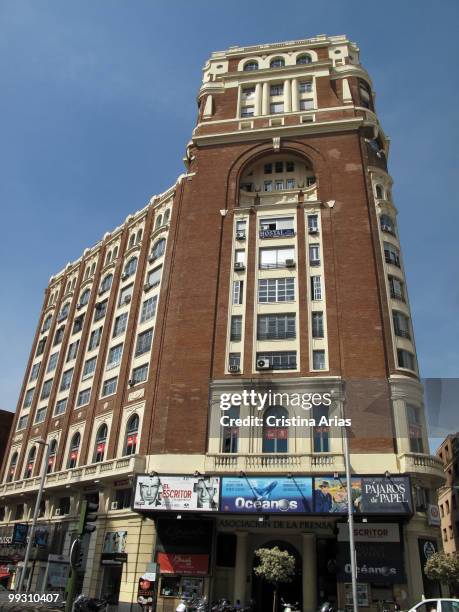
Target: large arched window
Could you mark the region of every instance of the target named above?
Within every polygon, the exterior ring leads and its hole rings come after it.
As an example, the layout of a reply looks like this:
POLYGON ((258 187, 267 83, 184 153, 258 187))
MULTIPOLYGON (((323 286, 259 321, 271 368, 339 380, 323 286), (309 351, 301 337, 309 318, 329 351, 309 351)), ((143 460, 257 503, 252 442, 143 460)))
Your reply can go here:
POLYGON ((238 453, 239 427, 232 425, 232 419, 238 419, 240 415, 240 408, 232 405, 229 410, 224 413, 228 424, 222 427, 221 448, 221 453, 238 453))
POLYGON ((99 428, 97 432, 95 443, 94 455, 93 462, 96 463, 101 462, 104 460, 108 430, 107 426, 104 422, 99 428))
POLYGON ((9 470, 7 477, 7 482, 12 482, 14 479, 18 458, 18 452, 14 452, 14 453, 11 458, 9 470))
POLYGON ((126 456, 135 454, 137 449, 138 434, 139 424, 139 418, 137 414, 132 415, 128 421, 126 428, 125 440, 124 449, 123 455, 126 456))
POLYGON ((57 450, 57 441, 58 440, 54 439, 50 442, 49 446, 48 457, 47 474, 52 473, 55 467, 55 462, 57 450))
POLYGON ((128 245, 128 249, 132 248, 134 246, 135 240, 135 233, 131 234, 128 245))
POLYGON ((70 302, 66 302, 68 303, 65 303, 61 310, 59 314, 58 319, 60 321, 66 318, 68 315, 70 307, 70 302))
POLYGON ((270 63, 270 68, 275 68, 284 67, 285 65, 285 61, 282 57, 278 57, 273 59, 272 59, 270 63))
POLYGON ((52 316, 50 313, 45 319, 43 325, 42 332, 48 331, 51 325, 52 317, 52 316))
POLYGON ((160 257, 164 254, 166 242, 167 241, 163 238, 162 238, 156 242, 152 249, 151 258, 156 259, 160 257))
POLYGON ((104 278, 101 283, 99 293, 104 293, 110 289, 113 281, 113 274, 109 274, 104 277, 104 278))
POLYGON ((142 237, 142 233, 143 233, 142 229, 139 229, 136 236, 136 242, 137 244, 141 241, 142 237))
POLYGON ((105 261, 105 266, 106 266, 111 262, 112 252, 108 250, 105 261))
POLYGON ((158 229, 162 224, 162 215, 159 215, 156 220, 155 227, 155 229, 158 229))
POLYGON ((170 216, 170 209, 166 209, 165 214, 164 212, 164 216, 163 223, 164 225, 168 223, 170 216))
POLYGON ((32 476, 33 470, 34 465, 36 457, 36 446, 32 446, 29 452, 27 459, 26 465, 24 471, 24 479, 30 478, 32 476))
POLYGON ((302 54, 297 57, 296 64, 299 65, 310 64, 312 61, 312 59, 310 55, 308 54, 302 54))
POLYGON ((284 408, 280 406, 274 406, 268 408, 265 412, 263 419, 263 434, 262 451, 265 453, 286 453, 288 450, 288 428, 284 423, 283 419, 288 418, 288 411, 284 408))
POLYGON ((129 276, 133 275, 135 273, 137 265, 137 257, 132 257, 127 263, 125 267, 124 274, 124 275, 129 276))
POLYGON ((90 289, 88 288, 81 294, 79 302, 79 305, 82 306, 86 305, 88 303, 90 295, 90 289))
POLYGON ((258 70, 259 66, 257 61, 253 61, 253 60, 246 63, 243 68, 244 71, 254 71, 258 70))
POLYGON ((73 436, 71 440, 68 459, 67 464, 67 468, 70 469, 75 468, 77 464, 81 438, 80 432, 76 432, 73 436))

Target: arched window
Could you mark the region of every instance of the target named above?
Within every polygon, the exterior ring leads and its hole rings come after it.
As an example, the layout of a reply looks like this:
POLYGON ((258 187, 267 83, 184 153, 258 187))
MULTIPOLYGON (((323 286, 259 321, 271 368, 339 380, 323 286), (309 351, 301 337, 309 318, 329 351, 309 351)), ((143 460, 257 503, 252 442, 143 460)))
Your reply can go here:
POLYGON ((65 303, 60 312, 59 315, 58 319, 61 320, 65 319, 68 315, 70 307, 70 302, 66 302, 68 303, 65 303))
POLYGON ((303 54, 299 56, 298 55, 296 62, 297 65, 301 65, 308 64, 312 63, 312 59, 310 55, 308 54, 303 54))
POLYGON ((84 280, 88 279, 90 271, 90 267, 88 266, 85 271, 84 280))
POLYGON ((70 469, 76 467, 78 461, 78 457, 81 438, 80 432, 76 432, 73 436, 71 440, 68 459, 67 464, 67 468, 70 469))
POLYGON ((69 293, 71 290, 71 282, 70 280, 67 284, 66 291, 66 293, 69 293))
POLYGON ((100 293, 104 293, 110 289, 113 281, 113 274, 107 274, 109 275, 105 276, 101 283, 100 289, 100 293))
POLYGON ((163 223, 166 224, 168 223, 170 216, 170 209, 167 209, 164 214, 164 218, 163 223))
POLYGON ((279 57, 271 60, 270 64, 270 68, 275 68, 284 67, 285 65, 285 61, 283 58, 279 57))
POLYGON ((380 224, 381 230, 392 234, 395 234, 395 230, 394 223, 391 217, 387 215, 384 214, 380 216, 380 224))
POLYGON ((162 224, 162 215, 159 215, 156 221, 155 225, 155 229, 158 229, 162 224))
POLYGON ((280 406, 274 406, 268 408, 265 412, 263 419, 263 434, 262 451, 265 453, 286 453, 288 450, 288 427, 283 424, 283 418, 288 418, 288 413, 286 409, 280 406))
MULTIPOLYGON (((239 427, 235 427, 230 425, 226 425, 222 427, 221 450, 222 453, 237 453, 238 451, 239 427)), ((232 419, 238 419, 240 415, 240 411, 239 407, 235 406, 231 406, 229 410, 225 412, 225 416, 229 422, 232 419)))
POLYGON ((45 319, 43 325, 42 332, 49 330, 50 326, 51 326, 52 316, 50 313, 45 319))
POLYGON ((379 199, 384 199, 384 191, 383 187, 379 184, 377 184, 375 189, 376 193, 376 197, 379 199))
POLYGON ((72 289, 74 289, 76 285, 77 279, 76 275, 73 279, 72 285, 72 289))
POLYGON ((314 420, 316 424, 313 429, 313 448, 314 452, 330 452, 330 428, 327 423, 329 422, 329 406, 319 405, 321 406, 314 406, 313 411, 314 420))
POLYGON ((126 430, 124 449, 123 455, 126 456, 132 455, 136 453, 138 436, 139 422, 139 418, 137 414, 131 416, 127 423, 126 430))
POLYGON ((57 450, 57 441, 58 440, 54 439, 50 442, 49 446, 48 457, 47 474, 52 473, 55 467, 55 461, 57 450))
POLYGON ((137 245, 141 240, 142 238, 142 229, 139 229, 137 233, 136 240, 137 245))
POLYGON ((134 274, 136 270, 137 264, 137 257, 132 257, 127 263, 125 267, 124 273, 126 276, 130 276, 134 274))
POLYGON ((106 445, 108 430, 107 426, 104 422, 104 424, 100 426, 97 432, 95 444, 94 455, 93 462, 96 463, 101 462, 104 460, 106 445))
POLYGON ((243 68, 244 71, 254 71, 258 70, 259 66, 257 61, 250 61, 246 63, 243 68))
POLYGON ((32 447, 29 452, 24 472, 24 479, 30 478, 32 476, 36 455, 36 446, 32 446, 32 447))
POLYGON ((90 294, 90 289, 88 288, 81 294, 79 302, 80 305, 83 306, 87 304, 89 300, 90 294))
POLYGON ((166 242, 167 241, 163 238, 162 238, 156 242, 152 249, 152 253, 151 254, 152 258, 156 259, 160 257, 164 254, 166 242))
POLYGON ((95 272, 96 264, 95 262, 94 262, 91 267, 90 275, 93 276, 95 272))
POLYGON ((371 91, 368 85, 363 81, 359 81, 359 89, 360 95, 361 105, 371 110, 372 104, 372 98, 371 91))
POLYGON ((134 246, 135 238, 135 234, 133 233, 130 237, 128 245, 128 249, 132 248, 134 246))
POLYGON ((12 455, 10 463, 9 471, 7 475, 7 482, 12 482, 14 479, 18 458, 18 452, 16 452, 12 455))
POLYGON ((112 252, 108 250, 105 261, 105 266, 107 266, 111 261, 112 252))
POLYGON ((114 248, 112 260, 115 260, 117 256, 118 252, 118 246, 117 246, 114 248))

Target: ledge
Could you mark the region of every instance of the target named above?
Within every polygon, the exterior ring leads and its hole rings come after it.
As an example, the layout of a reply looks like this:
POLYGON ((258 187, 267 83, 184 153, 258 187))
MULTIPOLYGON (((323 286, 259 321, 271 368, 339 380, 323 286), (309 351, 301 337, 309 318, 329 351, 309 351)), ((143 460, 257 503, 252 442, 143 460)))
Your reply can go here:
POLYGON ((443 465, 440 459, 431 455, 416 453, 405 453, 398 456, 398 461, 400 473, 413 474, 418 475, 423 474, 434 478, 438 480, 438 486, 440 486, 445 480, 443 465))
POLYGON ((332 472, 343 472, 345 468, 344 465, 344 456, 341 454, 325 453, 321 454, 270 454, 266 453, 260 454, 222 454, 206 455, 205 464, 206 471, 225 472, 229 473, 242 471, 265 472, 275 472, 286 470, 292 472, 307 472, 329 474, 332 472))

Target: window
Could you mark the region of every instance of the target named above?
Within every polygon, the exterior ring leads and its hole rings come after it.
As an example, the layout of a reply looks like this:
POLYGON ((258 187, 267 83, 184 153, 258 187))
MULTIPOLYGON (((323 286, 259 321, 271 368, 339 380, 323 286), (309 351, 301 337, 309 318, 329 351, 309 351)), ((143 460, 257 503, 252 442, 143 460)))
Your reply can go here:
POLYGON ((125 267, 123 276, 126 278, 133 275, 136 271, 137 265, 137 257, 132 257, 127 263, 125 267))
MULTIPOLYGON (((295 235, 294 226, 294 217, 281 217, 279 218, 273 217, 271 218, 264 218, 260 219, 260 226, 259 237, 263 239, 268 238, 288 237, 292 237, 295 235)), ((283 189, 283 181, 281 181, 282 187, 283 189)), ((277 186, 278 181, 276 181, 276 190, 277 186)))
POLYGON ((55 346, 61 343, 63 338, 64 332, 64 327, 61 327, 57 329, 55 334, 53 346, 55 346))
POLYGON ((120 291, 119 303, 117 304, 120 306, 127 304, 131 301, 133 289, 133 285, 131 284, 120 291))
POLYGON ((393 276, 389 276, 388 279, 389 280, 390 294, 391 298, 396 299, 405 303, 404 285, 402 281, 393 276))
POLYGON ((36 356, 37 356, 41 355, 44 351, 44 349, 46 342, 47 338, 45 337, 39 341, 37 345, 36 356))
POLYGON ((429 501, 429 495, 428 491, 425 487, 419 486, 414 486, 415 499, 415 503, 416 511, 425 512, 427 509, 429 501))
POLYGON ((72 330, 72 334, 75 334, 81 331, 83 327, 84 315, 85 314, 82 314, 75 318, 74 321, 72 330))
POLYGON ((382 186, 378 184, 377 184, 375 188, 376 196, 377 199, 384 199, 384 190, 382 186))
POLYGON ((79 345, 80 340, 77 340, 69 345, 67 355, 66 362, 69 362, 75 359, 76 357, 79 345))
POLYGON ((79 407, 88 404, 90 400, 91 391, 91 387, 87 389, 82 390, 78 393, 77 400, 77 407, 79 407))
POLYGON ((302 54, 297 57, 296 64, 299 65, 310 64, 312 61, 312 59, 310 55, 308 54, 302 54))
POLYGON ((300 99, 299 104, 299 109, 302 110, 310 110, 314 108, 314 101, 309 99, 300 99))
POLYGON ((286 179, 286 189, 289 190, 295 189, 295 185, 296 185, 295 179, 291 178, 287 178, 289 179, 286 179))
POLYGON ((70 497, 61 497, 63 498, 59 498, 57 507, 58 507, 60 516, 68 515, 70 512, 70 497))
POLYGON ((260 250, 260 263, 259 265, 260 269, 271 269, 287 267, 287 263, 294 262, 294 247, 280 247, 272 249, 262 248, 260 250))
POLYGON ((100 294, 104 293, 110 289, 112 285, 113 279, 113 275, 111 274, 107 274, 109 275, 105 276, 101 283, 99 293, 100 294))
POLYGON ((420 453, 424 453, 423 435, 420 411, 421 409, 413 405, 407 404, 406 407, 407 414, 408 432, 410 447, 410 452, 420 453))
POLYGON ((37 362, 39 363, 34 364, 31 370, 29 381, 35 381, 38 377, 39 370, 40 368, 41 362, 37 362))
POLYGON ((93 350, 99 346, 102 334, 102 327, 99 327, 91 332, 90 339, 88 345, 88 351, 92 351, 93 350))
POLYGON ((115 490, 115 498, 116 508, 119 510, 125 509, 129 509, 131 506, 132 492, 132 488, 124 488, 115 490))
POLYGON ((258 301, 261 303, 289 302, 295 300, 295 283, 294 278, 275 278, 273 279, 259 279, 258 284, 258 301))
POLYGON ((296 319, 295 314, 291 313, 284 314, 280 313, 264 315, 258 315, 257 326, 257 340, 269 340, 290 339, 296 337, 296 319))
POLYGON ((255 94, 255 87, 251 87, 246 87, 242 89, 242 97, 245 99, 249 99, 254 98, 255 94))
POLYGON ((86 305, 88 303, 90 295, 90 289, 86 289, 82 294, 79 301, 79 305, 82 306, 86 305))
POLYGON ((313 416, 315 420, 315 425, 313 428, 313 448, 314 452, 322 453, 330 451, 330 427, 327 425, 321 424, 321 419, 326 418, 328 423, 329 413, 329 407, 321 405, 313 407, 313 416))
MULTIPOLYGON (((238 451, 239 427, 231 426, 223 426, 221 434, 221 453, 237 453, 238 451)), ((240 411, 239 407, 231 406, 229 410, 225 412, 225 416, 226 416, 230 419, 238 419, 240 415, 240 411)))
POLYGON ((15 509, 14 520, 22 520, 24 517, 24 505, 22 502, 21 504, 17 504, 15 509))
POLYGON ((66 302, 68 303, 65 303, 60 312, 58 315, 57 319, 59 322, 65 320, 67 317, 69 312, 70 306, 70 302, 66 302))
POLYGON ((242 331, 242 315, 233 315, 231 318, 231 328, 230 339, 232 342, 237 341, 241 341, 242 331))
POLYGON ((229 359, 228 363, 230 367, 234 366, 235 367, 240 368, 241 357, 241 353, 232 352, 230 353, 229 354, 229 359))
POLYGON ((128 313, 126 312, 116 317, 114 324, 113 333, 113 337, 116 337, 120 335, 125 332, 127 324, 128 317, 128 313))
POLYGON ((132 386, 139 383, 143 382, 147 379, 148 365, 149 364, 145 364, 143 365, 133 369, 130 384, 132 386))
POLYGON ((321 262, 320 259, 320 245, 318 244, 310 244, 309 247, 309 262, 311 266, 319 266, 321 262))
POLYGON ((243 249, 239 249, 235 250, 235 263, 238 263, 244 265, 245 263, 245 250, 243 249))
POLYGON ((286 161, 286 172, 294 172, 295 168, 295 163, 292 161, 286 161))
POLYGON ((48 330, 49 330, 50 326, 51 326, 52 316, 50 313, 45 319, 43 325, 43 326, 41 331, 44 332, 48 330))
POLYGON ((384 249, 385 261, 390 264, 395 266, 400 267, 400 258, 398 249, 393 245, 389 243, 384 242, 384 249))
POLYGON ((248 192, 253 192, 253 183, 252 183, 244 182, 246 183, 241 183, 240 188, 242 190, 248 192))
POLYGON ((166 209, 165 213, 164 214, 163 224, 166 225, 168 223, 170 216, 170 209, 166 209))
POLYGON ((5 506, 1 506, 3 507, 0 507, 0 522, 3 522, 5 519, 5 506))
POLYGON ((298 87, 299 93, 308 93, 312 92, 312 81, 307 81, 305 82, 300 82, 298 87))
POLYGON ((280 58, 274 58, 270 63, 270 68, 277 68, 285 66, 285 62, 283 58, 279 57, 280 58))
POLYGON ((34 424, 39 424, 43 422, 45 420, 47 408, 45 407, 40 409, 36 412, 34 424))
POLYGON ((54 352, 56 353, 51 354, 49 358, 47 370, 47 373, 54 371, 57 365, 58 358, 59 354, 59 352, 54 352))
POLYGON ((106 369, 110 369, 119 365, 121 361, 121 357, 123 348, 123 342, 109 349, 106 369))
POLYGON ((241 117, 250 117, 254 116, 254 106, 245 106, 241 108, 241 117))
POLYGON ((276 406, 270 407, 265 411, 263 418, 263 430, 262 453, 288 453, 288 427, 282 426, 282 419, 288 418, 288 413, 286 409, 280 406, 276 406))
POLYGON ((313 370, 324 370, 326 369, 325 358, 325 351, 323 350, 313 350, 313 370))
POLYGON ((151 347, 153 334, 153 328, 150 329, 143 332, 138 335, 137 340, 135 354, 136 357, 149 351, 151 347))
POLYGON ((409 318, 401 312, 397 311, 393 311, 393 317, 394 331, 397 336, 402 337, 409 339, 411 338, 410 329, 410 325, 409 318))
POLYGON ((112 252, 110 251, 109 251, 106 256, 105 263, 104 265, 107 266, 111 261, 112 252))
POLYGON ((107 308, 108 300, 105 300, 101 302, 98 302, 95 306, 94 322, 98 321, 104 317, 106 313, 107 308))
POLYGON ((370 103, 372 102, 371 98, 371 94, 367 84, 360 80, 359 84, 359 88, 361 104, 363 106, 366 108, 371 109, 372 104, 370 103))
POLYGON ((275 183, 275 189, 276 191, 283 190, 284 188, 284 181, 282 180, 276 180, 275 183))
MULTIPOLYGON (((284 87, 283 84, 278 84, 274 85, 271 85, 270 88, 270 95, 273 96, 278 96, 283 95, 284 91, 284 87)), ((282 170, 279 171, 282 172, 282 170)))
POLYGON ((95 370, 97 357, 93 357, 85 361, 83 369, 82 377, 82 381, 93 376, 95 370))
POLYGON ((26 393, 24 398, 23 407, 26 408, 30 407, 32 403, 32 399, 34 394, 35 388, 36 387, 29 389, 26 393))
POLYGON ((12 482, 14 479, 18 458, 18 452, 14 452, 11 458, 9 471, 7 477, 7 482, 12 482))
POLYGON ((258 62, 254 61, 248 61, 244 66, 243 70, 246 71, 253 71, 258 70, 258 62))
POLYGON ((243 304, 243 281, 241 280, 236 280, 238 281, 233 281, 232 298, 232 304, 235 305, 239 305, 243 304))
POLYGON ((96 437, 94 453, 93 462, 94 463, 102 462, 104 459, 107 438, 108 432, 108 428, 105 423, 100 426, 97 432, 96 437))
POLYGON ((136 244, 139 244, 141 241, 143 232, 142 229, 139 229, 136 236, 136 244))
POLYGON ((153 296, 143 302, 141 310, 140 323, 146 322, 151 319, 155 316, 158 296, 153 296))
POLYGON ((67 464, 67 469, 72 469, 77 466, 78 458, 81 436, 79 432, 76 432, 73 436, 70 443, 69 454, 67 464))
POLYGON ((156 259, 160 257, 165 253, 166 239, 162 238, 156 242, 152 249, 151 256, 152 259, 156 259))
POLYGON ((390 234, 395 235, 395 230, 393 221, 391 217, 384 214, 380 216, 380 224, 381 230, 390 234))
POLYGON ((136 415, 131 416, 127 423, 126 428, 125 440, 123 456, 127 456, 132 455, 136 453, 138 439, 139 419, 138 415, 134 414, 136 415))
POLYGON ((131 234, 128 245, 128 249, 130 249, 134 246, 135 238, 135 234, 131 234))
POLYGON ((114 377, 103 382, 101 398, 115 393, 117 384, 117 378, 119 377, 114 377))
POLYGON ((53 416, 57 416, 64 413, 66 409, 67 399, 67 398, 61 400, 56 403, 53 416))
POLYGON ((155 225, 155 229, 159 229, 160 226, 161 228, 162 222, 162 215, 159 215, 156 220, 155 225))
POLYGON ((308 215, 308 232, 311 233, 317 233, 318 229, 318 217, 317 213, 312 215, 308 215))
POLYGON ((277 370, 289 370, 296 369, 297 365, 296 358, 296 351, 279 351, 275 352, 258 352, 256 357, 257 363, 261 360, 267 360, 269 363, 271 368, 277 370))
POLYGON ((36 446, 32 446, 29 452, 27 459, 23 477, 25 479, 32 477, 33 469, 36 457, 36 446))
POLYGON ((264 174, 272 174, 273 167, 272 163, 266 163, 268 164, 264 164, 264 174))
POLYGON ((18 431, 26 428, 28 420, 28 415, 23 415, 25 416, 20 417, 18 421, 17 430, 18 431))
POLYGON ((149 273, 147 277, 147 285, 149 285, 149 288, 153 288, 159 285, 160 283, 162 270, 162 266, 161 266, 149 272, 149 273))
POLYGON ((45 381, 43 385, 42 390, 40 397, 40 400, 46 399, 50 396, 53 379, 48 379, 50 380, 45 381))
POLYGON ((69 389, 71 384, 71 381, 73 373, 73 368, 72 368, 65 371, 62 376, 61 383, 59 390, 59 391, 63 391, 69 389))
POLYGON ((270 103, 270 114, 276 114, 283 113, 284 111, 284 104, 285 103, 281 102, 270 103))
POLYGON ((323 312, 312 312, 312 338, 324 338, 323 312))
POLYGON ((415 360, 414 355, 410 352, 406 350, 402 349, 397 349, 398 366, 402 368, 406 368, 415 371, 415 360))
POLYGON ((236 239, 240 240, 246 238, 246 220, 237 220, 236 223, 236 239))
POLYGON ((264 181, 264 191, 267 192, 272 192, 273 190, 273 182, 271 181, 264 181))

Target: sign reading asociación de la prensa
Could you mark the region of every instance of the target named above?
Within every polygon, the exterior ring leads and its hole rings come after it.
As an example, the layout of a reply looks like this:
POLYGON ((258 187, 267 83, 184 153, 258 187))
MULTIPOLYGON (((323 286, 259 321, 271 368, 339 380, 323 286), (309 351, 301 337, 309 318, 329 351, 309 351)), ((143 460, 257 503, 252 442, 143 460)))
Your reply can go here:
POLYGON ((218 511, 220 479, 216 477, 174 476, 140 475, 136 478, 133 508, 138 511, 161 511, 165 510, 180 511, 218 511))

